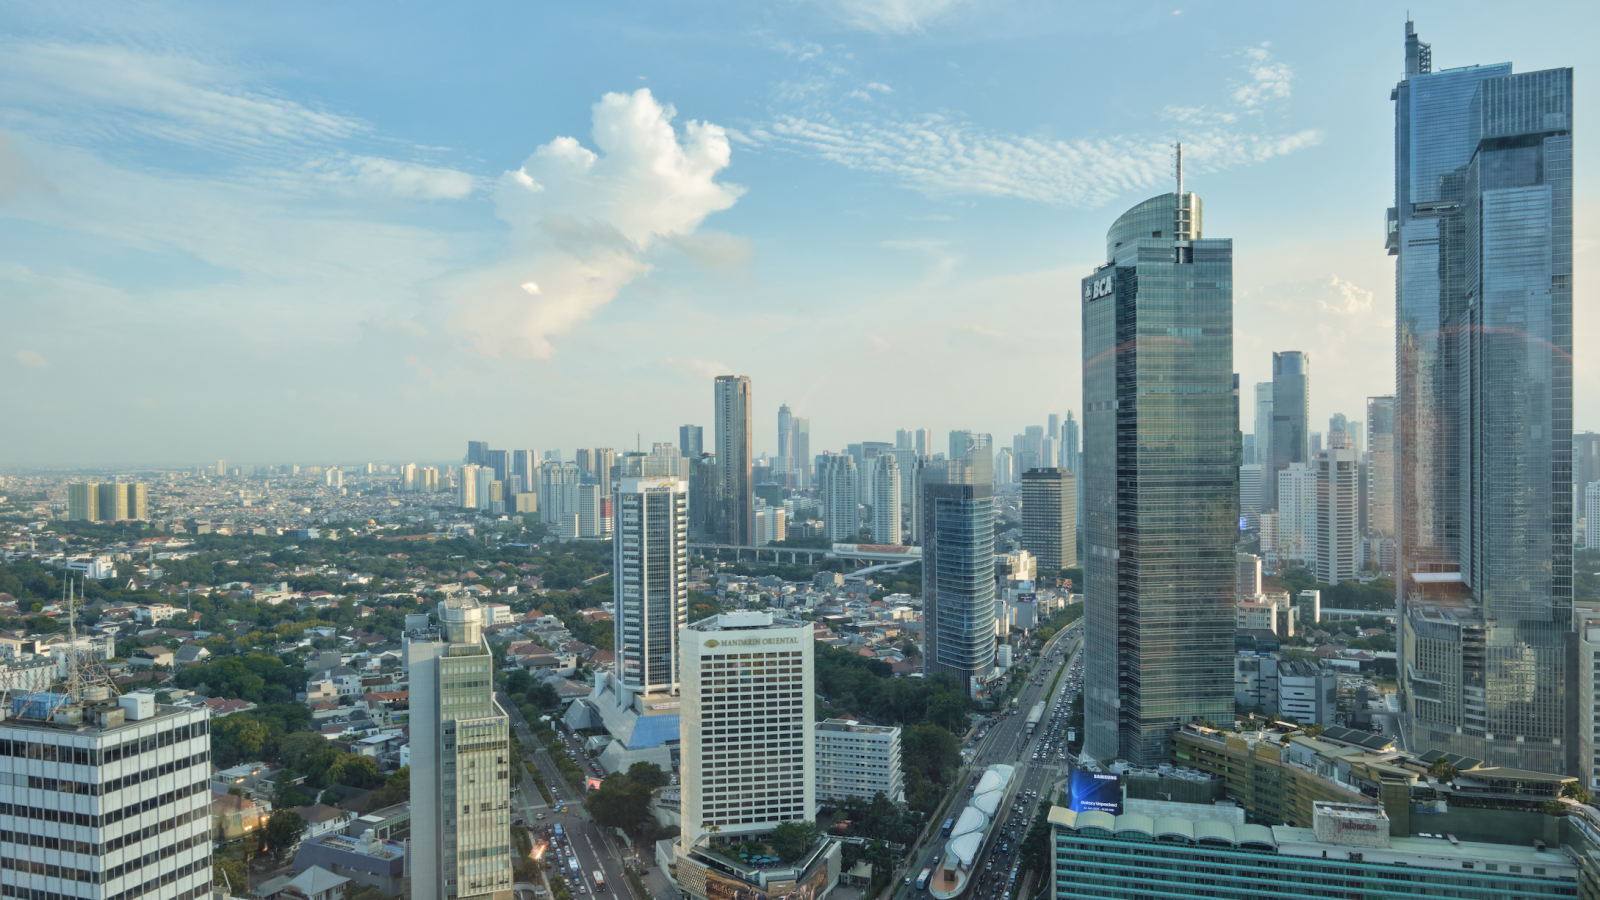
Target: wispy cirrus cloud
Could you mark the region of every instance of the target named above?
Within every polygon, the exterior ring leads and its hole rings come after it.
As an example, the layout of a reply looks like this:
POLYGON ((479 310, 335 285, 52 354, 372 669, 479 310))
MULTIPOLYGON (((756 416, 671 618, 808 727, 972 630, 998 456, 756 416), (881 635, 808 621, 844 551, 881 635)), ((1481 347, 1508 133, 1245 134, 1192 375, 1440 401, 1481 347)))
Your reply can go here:
POLYGON ((877 33, 901 34, 922 31, 924 27, 946 17, 964 6, 971 5, 970 0, 821 0, 820 4, 832 15, 850 27, 877 33))

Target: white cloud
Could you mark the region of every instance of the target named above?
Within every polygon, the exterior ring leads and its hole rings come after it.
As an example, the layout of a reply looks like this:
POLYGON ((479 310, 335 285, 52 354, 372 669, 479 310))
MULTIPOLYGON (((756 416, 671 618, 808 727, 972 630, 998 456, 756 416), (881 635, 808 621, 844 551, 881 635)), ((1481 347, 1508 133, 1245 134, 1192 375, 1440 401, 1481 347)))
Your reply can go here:
POLYGON ((458 199, 469 194, 473 187, 473 178, 470 174, 454 170, 371 156, 352 156, 321 161, 306 166, 311 176, 320 185, 342 185, 400 197, 431 200, 442 199, 458 199))
POLYGON ((968 4, 968 0, 822 0, 822 4, 835 16, 851 27, 878 33, 903 33, 921 31, 924 27, 968 4))
POLYGON ((35 368, 48 368, 49 364, 41 354, 36 351, 30 350, 17 351, 15 355, 16 362, 24 366, 35 368))
POLYGON ((595 314, 629 283, 651 270, 647 254, 658 242, 671 241, 693 257, 725 263, 740 256, 736 238, 691 237, 705 216, 733 205, 744 189, 714 180, 730 159, 730 144, 722 127, 700 121, 688 121, 680 136, 671 123, 676 111, 659 103, 646 88, 630 94, 607 94, 593 107, 593 136, 598 154, 570 137, 559 137, 538 148, 518 170, 504 174, 495 190, 497 215, 511 226, 510 244, 501 259, 449 284, 453 327, 484 355, 547 359, 554 355, 552 341, 595 314), (531 297, 519 286, 531 280, 539 284, 540 294, 531 297))
POLYGON ((1267 48, 1271 45, 1265 43, 1258 47, 1245 50, 1244 54, 1248 61, 1245 67, 1251 76, 1249 81, 1236 86, 1231 98, 1245 107, 1254 107, 1272 99, 1287 99, 1291 96, 1292 67, 1285 63, 1273 63, 1267 48))
POLYGON ((754 248, 750 241, 744 238, 722 232, 706 231, 693 234, 680 235, 668 238, 668 242, 677 248, 697 264, 713 268, 731 268, 747 264, 754 257, 754 248))
POLYGON ((700 381, 708 381, 720 375, 733 374, 732 367, 720 362, 692 358, 682 359, 667 357, 662 360, 664 366, 678 371, 700 381))
MULTIPOLYGON (((776 141, 854 170, 886 174, 930 196, 972 195, 1019 198, 1070 206, 1095 206, 1131 189, 1147 189, 1170 178, 1171 145, 1167 140, 1143 136, 1118 136, 1064 141, 988 132, 953 116, 934 114, 915 120, 846 123, 835 120, 782 116, 768 128, 776 141)), ((1312 129, 1282 135, 1239 133, 1215 127, 1184 135, 1185 165, 1195 172, 1217 171, 1281 156, 1318 143, 1322 134, 1312 129)))
POLYGON ((287 144, 341 141, 368 131, 361 121, 246 88, 234 71, 195 59, 106 44, 33 44, 10 42, 0 46, 0 95, 7 96, 7 116, 77 137, 121 141, 138 136, 205 149, 244 152, 278 149, 287 144))
POLYGON ((913 239, 911 240, 885 240, 880 242, 880 246, 886 249, 901 250, 934 250, 948 246, 948 242, 943 240, 929 239, 913 239))

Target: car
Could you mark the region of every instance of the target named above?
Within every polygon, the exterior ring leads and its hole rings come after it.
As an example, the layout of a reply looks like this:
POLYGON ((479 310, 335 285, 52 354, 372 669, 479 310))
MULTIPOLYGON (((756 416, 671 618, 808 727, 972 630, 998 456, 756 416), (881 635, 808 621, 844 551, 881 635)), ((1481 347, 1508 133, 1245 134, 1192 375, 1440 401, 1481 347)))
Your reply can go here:
POLYGON ((941 858, 940 854, 935 854, 932 859, 933 864, 938 864, 941 858))
POLYGON ((544 813, 540 813, 535 816, 535 820, 542 820, 546 817, 544 813))

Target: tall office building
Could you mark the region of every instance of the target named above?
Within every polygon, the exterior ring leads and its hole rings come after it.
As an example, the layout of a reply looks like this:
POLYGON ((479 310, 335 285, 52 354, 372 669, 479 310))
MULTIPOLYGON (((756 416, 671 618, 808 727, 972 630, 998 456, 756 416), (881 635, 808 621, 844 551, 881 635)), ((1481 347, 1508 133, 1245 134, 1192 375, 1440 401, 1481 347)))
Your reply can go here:
POLYGON ((222 477, 228 474, 227 464, 225 460, 220 459, 216 461, 214 469, 214 475, 217 477, 222 477))
MULTIPOLYGON (((1600 549, 1600 480, 1588 484, 1585 489, 1585 549, 1592 550, 1600 549)), ((1597 760, 1597 766, 1600 766, 1600 760, 1597 760)))
POLYGON ((578 537, 588 539, 603 539, 611 536, 613 527, 612 505, 609 490, 593 477, 582 477, 578 489, 578 511, 579 518, 578 537))
POLYGON ((1060 466, 1075 474, 1079 474, 1081 470, 1081 439, 1079 423, 1070 409, 1061 425, 1059 433, 1061 444, 1061 459, 1060 466))
POLYGON ((782 404, 778 411, 777 456, 773 462, 774 472, 779 484, 787 488, 794 488, 798 486, 795 479, 796 457, 794 418, 788 404, 782 404))
MULTIPOLYGON (((1256 462, 1262 464, 1264 473, 1273 471, 1271 449, 1273 390, 1273 382, 1259 382, 1254 385, 1253 410, 1253 421, 1256 462)), ((1271 495, 1264 495, 1264 502, 1271 495)))
POLYGON ((812 460, 809 447, 809 417, 796 417, 794 421, 794 459, 798 476, 795 487, 801 490, 810 490, 813 485, 812 460))
POLYGON ((127 492, 124 485, 117 483, 103 483, 96 486, 99 497, 98 503, 100 518, 105 521, 116 522, 123 521, 129 518, 127 504, 127 492))
POLYGON ((1572 626, 1572 69, 1514 73, 1509 63, 1433 71, 1431 50, 1406 23, 1406 77, 1396 86, 1396 201, 1389 213, 1388 249, 1397 257, 1397 444, 1400 462, 1398 591, 1403 625, 1400 663, 1415 749, 1463 754, 1496 765, 1547 772, 1586 771, 1593 763, 1578 759, 1569 721, 1569 698, 1567 652, 1572 626))
POLYGON ((1035 468, 1022 473, 1022 548, 1034 555, 1039 570, 1053 570, 1076 567, 1076 529, 1077 487, 1075 475, 1063 467, 1035 468))
POLYGON ((1014 474, 1014 455, 1011 448, 1003 447, 996 454, 994 465, 994 482, 997 487, 1010 485, 1017 480, 1014 474))
POLYGON ((487 441, 468 441, 467 453, 464 462, 468 465, 482 466, 489 464, 489 446, 487 441))
POLYGON ((678 445, 681 453, 685 458, 696 459, 705 452, 703 441, 703 427, 696 425, 682 425, 679 429, 678 445))
POLYGON ((465 509, 474 509, 478 507, 477 496, 477 474, 479 467, 473 464, 467 464, 462 467, 460 480, 458 484, 458 507, 465 509))
POLYGON ((996 632, 994 564, 994 538, 995 512, 992 486, 987 479, 987 450, 974 458, 942 461, 924 469, 922 490, 923 640, 925 678, 947 673, 973 698, 983 698, 994 671, 996 632))
POLYGON ((494 660, 483 632, 487 613, 474 597, 451 597, 438 603, 436 627, 426 614, 407 615, 404 651, 410 686, 411 808, 411 850, 412 893, 415 897, 512 899, 512 859, 508 852, 511 769, 509 719, 494 697, 494 660))
POLYGON ((488 513, 493 511, 493 504, 497 501, 503 502, 503 485, 497 490, 494 470, 488 466, 479 466, 475 471, 475 482, 476 508, 482 513, 488 513))
POLYGON ((872 535, 876 543, 888 545, 900 545, 904 543, 902 531, 902 481, 897 459, 893 452, 883 452, 874 459, 872 535))
POLYGON ((617 531, 613 546, 615 598, 614 642, 617 674, 623 686, 636 694, 675 693, 678 688, 678 639, 681 628, 687 624, 689 495, 689 483, 677 478, 622 478, 611 495, 617 531))
POLYGON ((1315 571, 1318 583, 1334 585, 1355 579, 1360 563, 1359 505, 1360 489, 1360 471, 1359 452, 1351 447, 1346 431, 1331 431, 1330 447, 1319 454, 1315 465, 1317 480, 1317 533, 1315 571))
POLYGON ((815 791, 819 800, 840 803, 852 796, 870 804, 880 792, 891 802, 904 803, 904 782, 901 758, 901 731, 898 727, 862 724, 853 720, 828 719, 814 724, 814 742, 816 757, 815 791))
POLYGON ((1318 482, 1316 469, 1312 464, 1294 463, 1277 474, 1279 504, 1275 547, 1270 550, 1263 546, 1263 552, 1277 570, 1298 565, 1314 568, 1318 543, 1318 482))
POLYGON ((933 440, 931 430, 925 429, 915 429, 913 433, 914 443, 914 448, 919 456, 924 457, 931 457, 933 440))
POLYGON ((0 871, 0 896, 105 900, 140 897, 197 900, 211 898, 209 712, 156 704, 152 693, 138 692, 118 697, 106 679, 8 701, 5 720, 0 725, 0 745, 9 751, 0 758, 0 811, 4 816, 3 840, 10 844, 0 871))
POLYGON ((681 677, 680 744, 682 848, 690 848, 713 826, 721 842, 770 832, 780 823, 815 818, 815 760, 813 731, 815 694, 813 625, 806 621, 776 617, 768 612, 737 612, 701 620, 680 628, 681 677))
POLYGON ((531 450, 516 450, 511 452, 511 474, 520 478, 521 491, 526 492, 535 492, 538 481, 537 475, 539 463, 535 452, 531 450))
POLYGON ((1243 523, 1242 530, 1258 530, 1260 526, 1262 465, 1258 463, 1241 465, 1239 474, 1240 496, 1240 513, 1243 523))
POLYGON ((1271 495, 1264 504, 1269 508, 1278 509, 1279 501, 1276 492, 1276 474, 1297 463, 1309 465, 1313 460, 1309 422, 1310 382, 1308 355, 1299 351, 1273 352, 1273 390, 1271 448, 1272 468, 1264 473, 1264 484, 1271 495))
POLYGON ((1396 525, 1394 502, 1396 498, 1395 398, 1391 396, 1367 397, 1366 429, 1368 437, 1368 446, 1366 535, 1376 537, 1393 537, 1396 525))
POLYGON ((907 429, 897 429, 895 440, 895 450, 914 450, 914 440, 913 433, 907 429))
POLYGON ((748 376, 716 376, 714 384, 716 454, 724 483, 725 501, 728 507, 726 522, 728 533, 723 543, 747 546, 753 541, 753 498, 751 424, 752 408, 751 383, 748 376))
POLYGON ((817 459, 817 473, 821 490, 820 511, 824 527, 824 535, 830 541, 851 543, 859 532, 860 515, 857 500, 857 484, 858 474, 853 457, 829 453, 817 459))
POLYGON ((1600 479, 1600 435, 1590 431, 1586 431, 1572 435, 1573 461, 1573 480, 1575 496, 1581 494, 1589 484, 1600 479))
POLYGON ((595 476, 594 453, 593 448, 577 448, 574 460, 580 476, 595 476))
POLYGON ((127 518, 134 520, 149 520, 148 503, 148 486, 144 483, 127 483, 122 486, 126 489, 127 501, 127 518))
POLYGON ((1138 766, 1169 762, 1172 732, 1196 718, 1227 722, 1233 717, 1234 572, 1239 493, 1238 385, 1233 370, 1232 240, 1203 238, 1200 198, 1181 191, 1151 198, 1123 214, 1107 233, 1107 263, 1082 281, 1085 459, 1085 755, 1096 760, 1124 759, 1138 766), (1184 340, 1140 340, 1150 334, 1184 334, 1184 340))
POLYGON ((95 483, 73 483, 68 485, 68 519, 74 521, 97 521, 101 518, 99 510, 99 485, 95 483))
POLYGON ((508 481, 511 472, 511 451, 490 449, 488 453, 488 461, 485 465, 494 472, 494 479, 503 483, 508 481))
POLYGON ((703 454, 698 457, 686 459, 687 477, 689 484, 689 529, 691 540, 697 543, 720 543, 727 533, 725 520, 727 506, 723 492, 724 484, 715 455, 703 454))
POLYGON ((1063 465, 1060 455, 1061 446, 1060 439, 1061 418, 1059 414, 1048 414, 1047 419, 1047 424, 1044 430, 1044 438, 1052 443, 1056 453, 1044 462, 1047 467, 1059 467, 1063 465))
POLYGON ((786 539, 786 512, 783 507, 759 506, 755 509, 753 519, 755 534, 755 546, 763 546, 786 539))

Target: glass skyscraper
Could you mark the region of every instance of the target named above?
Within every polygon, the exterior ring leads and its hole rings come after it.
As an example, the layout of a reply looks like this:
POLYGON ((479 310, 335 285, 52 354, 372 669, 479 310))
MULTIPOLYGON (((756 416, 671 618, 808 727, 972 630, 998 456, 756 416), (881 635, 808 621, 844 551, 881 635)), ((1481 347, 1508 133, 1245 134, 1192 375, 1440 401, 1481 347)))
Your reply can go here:
POLYGON ((726 506, 725 516, 722 520, 726 530, 719 542, 750 547, 754 543, 753 522, 754 500, 752 474, 752 400, 750 379, 746 376, 716 376, 714 381, 715 413, 715 448, 726 506))
POLYGON ((1510 63, 1433 72, 1431 50, 1407 23, 1406 77, 1396 88, 1396 203, 1389 213, 1388 249, 1397 257, 1397 397, 1395 446, 1399 457, 1399 599, 1404 624, 1400 669, 1415 749, 1455 752, 1502 766, 1556 772, 1578 767, 1567 720, 1566 651, 1572 605, 1571 189, 1572 69, 1513 74, 1510 63))
POLYGON ((1169 193, 1146 200, 1120 217, 1107 234, 1107 263, 1082 281, 1086 639, 1085 698, 1087 757, 1152 766, 1170 761, 1171 734, 1179 725, 1197 719, 1233 721, 1234 579, 1241 455, 1237 382, 1233 369, 1232 240, 1202 238, 1201 203, 1197 195, 1169 193))
POLYGON ((1310 464, 1315 460, 1310 445, 1309 418, 1310 386, 1310 363, 1307 355, 1301 351, 1273 352, 1272 365, 1273 374, 1271 414, 1271 467, 1263 471, 1263 500, 1265 508, 1275 510, 1279 508, 1277 497, 1277 474, 1297 463, 1310 464))
POLYGON ((924 674, 928 677, 943 673, 955 676, 972 697, 982 697, 994 669, 996 631, 994 565, 995 505, 987 467, 974 460, 946 460, 923 469, 922 546, 924 621, 924 674))

